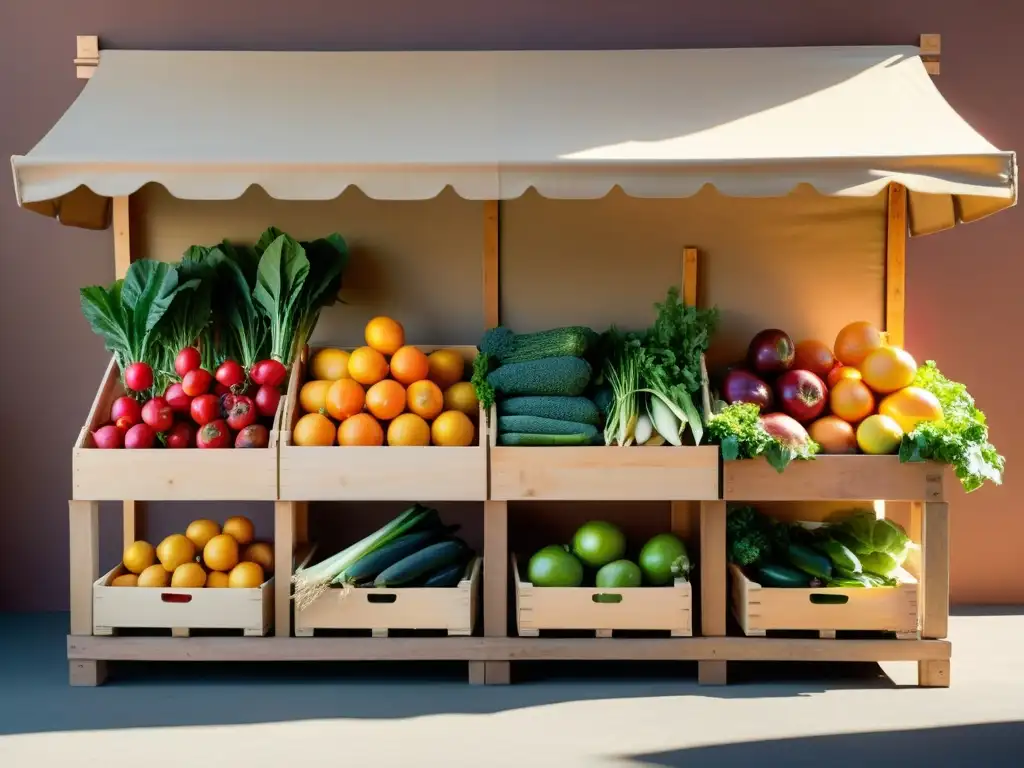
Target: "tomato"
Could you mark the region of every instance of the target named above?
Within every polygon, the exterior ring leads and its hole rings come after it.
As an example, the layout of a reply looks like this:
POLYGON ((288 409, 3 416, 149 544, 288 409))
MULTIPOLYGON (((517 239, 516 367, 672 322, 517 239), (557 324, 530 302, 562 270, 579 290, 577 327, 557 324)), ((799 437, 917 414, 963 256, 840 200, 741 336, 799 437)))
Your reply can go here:
POLYGON ((124 379, 126 388, 133 391, 140 392, 150 389, 153 385, 154 380, 152 368, 147 364, 143 362, 136 362, 128 366, 124 373, 124 379))
POLYGON ((280 391, 275 387, 267 385, 261 385, 253 398, 257 409, 260 415, 267 418, 272 418, 276 415, 281 397, 280 391))
POLYGON ((235 448, 267 448, 269 441, 269 432, 265 426, 258 424, 252 424, 242 429, 236 436, 234 444, 235 448))
POLYGON ((249 426, 256 421, 258 414, 256 407, 251 399, 243 395, 244 396, 234 396, 227 415, 227 423, 230 428, 237 431, 249 426))
POLYGON ((254 364, 250 372, 250 377, 256 384, 279 387, 284 383, 287 377, 287 370, 281 362, 271 359, 267 359, 254 364))
POLYGON ((200 395, 206 394, 209 390, 213 380, 211 374, 207 371, 201 368, 189 372, 183 377, 182 384, 182 388, 185 394, 191 397, 196 397, 200 395))
POLYGON ((164 398, 175 413, 188 414, 190 407, 192 398, 186 395, 180 383, 175 382, 169 385, 164 394, 164 398))
POLYGON ((176 449, 190 448, 194 446, 195 438, 195 428, 190 424, 186 422, 179 422, 175 424, 167 435, 166 442, 167 448, 176 449))
POLYGON ((174 362, 174 369, 178 376, 182 378, 188 373, 201 367, 201 357, 199 351, 193 347, 184 347, 177 355, 174 362))
POLYGON ((220 411, 220 401, 215 395, 209 394, 204 394, 194 398, 191 404, 190 413, 192 418, 198 425, 203 426, 221 418, 220 411))
POLYGON ((233 360, 227 360, 218 367, 215 373, 215 379, 221 384, 226 387, 231 388, 239 387, 245 383, 245 373, 240 364, 233 360))
POLYGON ((196 442, 198 448, 226 448, 231 447, 232 443, 231 434, 227 424, 224 420, 217 419, 202 426, 197 435, 196 442))
POLYGON ((151 399, 142 407, 142 420, 157 432, 163 432, 168 430, 173 426, 174 418, 172 409, 164 398, 159 396, 151 399))

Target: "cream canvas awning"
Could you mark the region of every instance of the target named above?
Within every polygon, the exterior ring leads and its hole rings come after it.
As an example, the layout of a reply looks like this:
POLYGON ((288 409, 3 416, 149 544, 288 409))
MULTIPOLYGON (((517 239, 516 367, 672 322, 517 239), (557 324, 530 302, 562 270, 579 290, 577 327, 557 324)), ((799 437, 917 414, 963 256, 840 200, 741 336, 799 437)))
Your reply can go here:
POLYGON ((374 199, 432 198, 449 185, 465 199, 512 199, 532 188, 549 198, 598 198, 617 186, 636 197, 686 197, 709 185, 730 196, 781 196, 804 184, 824 195, 871 196, 893 181, 909 188, 911 232, 922 235, 981 218, 1016 203, 1015 154, 997 150, 954 111, 935 87, 914 47, 808 47, 796 48, 616 51, 383 52, 364 53, 103 51, 96 72, 63 117, 29 154, 11 159, 19 204, 72 225, 101 229, 109 224, 110 198, 129 195, 148 183, 160 183, 179 199, 234 199, 255 184, 279 200, 331 199, 353 185, 374 199))

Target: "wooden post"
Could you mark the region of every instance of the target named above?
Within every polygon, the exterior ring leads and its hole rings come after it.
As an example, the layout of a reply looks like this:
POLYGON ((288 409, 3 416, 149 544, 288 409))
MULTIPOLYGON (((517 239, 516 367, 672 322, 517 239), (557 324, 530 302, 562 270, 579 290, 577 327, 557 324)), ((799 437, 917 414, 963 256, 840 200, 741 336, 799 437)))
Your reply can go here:
MULTIPOLYGON (((684 304, 688 306, 698 306, 698 249, 694 247, 685 247, 683 251, 682 288, 682 296, 684 304)), ((670 527, 671 532, 685 541, 691 537, 693 529, 692 522, 695 514, 696 506, 693 502, 676 500, 671 500, 670 527)))
MULTIPOLYGON (((948 635, 949 595, 949 527, 948 502, 927 502, 914 504, 912 511, 913 528, 919 521, 921 533, 920 568, 920 591, 919 598, 922 639, 945 639, 948 635)), ((923 687, 948 687, 950 683, 950 664, 948 660, 918 662, 919 685, 923 687)))
POLYGON ((294 566, 294 554, 296 534, 296 511, 300 504, 296 502, 278 501, 275 505, 274 538, 275 622, 275 637, 289 637, 291 633, 291 583, 294 566))
POLYGON ((906 285, 905 268, 907 229, 907 195, 905 187, 899 184, 891 184, 888 189, 886 259, 885 281, 886 285, 885 320, 885 328, 891 345, 902 347, 905 342, 905 289, 906 285))
POLYGON ((485 201, 484 206, 484 230, 482 275, 483 281, 483 309, 485 330, 491 328, 499 324, 500 318, 499 306, 500 302, 499 277, 499 201, 485 201))
MULTIPOLYGON (((115 279, 124 279, 132 259, 130 201, 129 197, 116 197, 112 199, 113 209, 113 225, 115 272, 115 279)), ((145 536, 145 501, 123 500, 123 543, 124 547, 145 536)))
MULTIPOLYGON (((93 585, 99 576, 99 503, 95 501, 69 501, 70 556, 69 560, 70 592, 70 634, 78 636, 91 636, 93 632, 93 585)), ((69 683, 74 686, 95 686, 101 684, 106 676, 105 662, 100 661, 70 661, 69 666, 69 683)))
MULTIPOLYGON (((699 553, 701 588, 701 636, 706 637, 724 637, 726 633, 727 575, 726 544, 726 501, 706 501, 701 503, 700 522, 700 549, 699 553)), ((706 685, 724 685, 727 679, 726 661, 702 660, 698 662, 698 683, 706 685)))

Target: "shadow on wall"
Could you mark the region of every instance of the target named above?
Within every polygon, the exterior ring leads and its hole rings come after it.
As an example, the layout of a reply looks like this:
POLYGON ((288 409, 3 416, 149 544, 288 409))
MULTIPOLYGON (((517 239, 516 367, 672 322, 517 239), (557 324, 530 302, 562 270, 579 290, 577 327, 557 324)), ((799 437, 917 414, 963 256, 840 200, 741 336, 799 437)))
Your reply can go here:
POLYGON ((883 765, 927 765, 931 768, 978 766, 992 767, 1020 765, 1020 748, 1024 741, 1024 722, 1001 722, 928 729, 844 734, 728 744, 625 757, 623 765, 699 768, 708 765, 717 768, 754 765, 768 766, 826 764, 833 768, 858 768, 882 761, 883 765))

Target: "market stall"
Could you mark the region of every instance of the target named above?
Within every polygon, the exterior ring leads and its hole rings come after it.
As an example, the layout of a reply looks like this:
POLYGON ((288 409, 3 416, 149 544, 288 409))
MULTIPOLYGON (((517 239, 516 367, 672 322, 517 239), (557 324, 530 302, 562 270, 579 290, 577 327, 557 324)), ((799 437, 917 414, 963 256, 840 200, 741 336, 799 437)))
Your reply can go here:
MULTIPOLYGON (((19 203, 71 226, 113 229, 118 286, 94 295, 97 301, 139 301, 157 272, 187 294, 183 253, 212 268, 213 297, 222 296, 220 271, 253 269, 251 284, 210 311, 222 329, 198 346, 203 355, 233 328, 269 325, 266 362, 243 332, 232 353, 199 362, 237 399, 270 387, 258 440, 238 440, 247 425, 225 430, 238 449, 168 451, 150 443, 105 451, 101 442, 127 447, 112 410, 123 397, 181 384, 192 403, 216 391, 184 379, 198 369, 174 365, 161 385, 134 386, 126 367, 145 356, 130 344, 115 354, 75 448, 71 519, 71 682, 97 684, 108 660, 462 660, 474 682, 506 683, 512 660, 696 660, 702 683, 724 682, 728 660, 916 661, 922 685, 948 685, 948 518, 941 466, 884 455, 827 455, 792 462, 781 472, 722 430, 720 368, 741 357, 761 329, 786 329, 791 339, 838 339, 854 320, 885 331, 890 347, 902 347, 905 241, 993 214, 1016 203, 1016 158, 991 146, 944 102, 914 46, 665 51, 382 53, 305 53, 108 51, 78 58, 89 84, 54 128, 28 155, 12 160, 19 203), (840 590, 843 618, 789 618, 797 598, 777 597, 787 618, 760 622, 751 616, 753 583, 729 556, 727 503, 755 503, 780 521, 828 523, 836 502, 872 505, 877 515, 903 516, 915 553, 906 560, 907 584, 863 591, 809 583, 807 592, 840 590), (112 580, 140 572, 98 561, 98 501, 123 500, 125 550, 139 540, 145 501, 229 499, 274 502, 273 565, 223 599, 184 578, 120 606, 107 624, 96 617, 121 595, 112 580), (688 347, 685 392, 663 397, 627 391, 656 421, 659 402, 685 416, 664 445, 635 445, 636 412, 614 427, 608 412, 562 440, 539 441, 509 402, 515 395, 581 397, 621 360, 583 339, 577 349, 564 329, 653 328, 675 317, 692 329, 714 313, 714 332, 688 347), (642 582, 570 579, 547 592, 526 563, 539 546, 580 538, 586 519, 600 516, 635 548, 658 537, 694 555, 697 567, 657 580, 641 562, 642 582), (430 533, 434 571, 382 578, 366 591, 344 574, 375 548, 373 537, 430 533), (558 352, 503 352, 480 334, 501 324, 519 334, 556 330, 558 352), (513 384, 510 369, 536 360, 565 359, 563 386, 513 384), (347 526, 339 543, 312 540, 316 511, 347 526), (480 405, 448 402, 449 389, 470 380, 480 405), (438 351, 464 368, 449 379, 436 376, 431 359, 438 351), (314 373, 323 350, 348 366, 336 376, 314 373), (209 618, 245 600, 251 612, 224 626, 209 618), (446 379, 435 411, 428 384, 414 407, 413 386, 446 379), (211 628, 241 630, 241 636, 176 637, 211 628), (739 631, 728 631, 730 572, 739 631), (758 636, 777 630, 813 630, 816 637, 758 636), (241 380, 220 375, 228 361, 240 364, 241 380), (139 637, 117 631, 140 627, 167 632, 139 637), (878 633, 868 639, 836 636, 860 628, 878 633), (441 571, 454 574, 448 589, 432 586, 441 571), (388 390, 411 397, 392 411, 388 390)), ((226 571, 180 542, 187 554, 154 553, 166 572, 202 560, 204 577, 226 571)), ((192 411, 202 442, 225 438, 192 411)), ((610 564, 574 549, 588 570, 610 564)), ((139 339, 163 328, 159 318, 139 326, 139 339)), ((258 543, 244 530, 233 539, 244 548, 258 543)), ((633 339, 649 351, 654 331, 633 339)))

